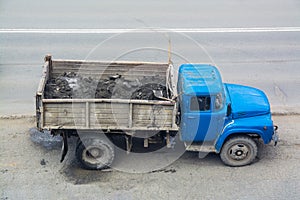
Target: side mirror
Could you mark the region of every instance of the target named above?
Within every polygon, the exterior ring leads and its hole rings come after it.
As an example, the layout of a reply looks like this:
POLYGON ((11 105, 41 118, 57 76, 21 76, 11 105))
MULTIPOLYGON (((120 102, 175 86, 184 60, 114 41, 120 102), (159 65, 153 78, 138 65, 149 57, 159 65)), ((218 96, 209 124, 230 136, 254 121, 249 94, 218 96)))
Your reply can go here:
POLYGON ((226 116, 228 117, 230 114, 231 116, 232 110, 231 104, 230 102, 227 106, 227 111, 226 116))

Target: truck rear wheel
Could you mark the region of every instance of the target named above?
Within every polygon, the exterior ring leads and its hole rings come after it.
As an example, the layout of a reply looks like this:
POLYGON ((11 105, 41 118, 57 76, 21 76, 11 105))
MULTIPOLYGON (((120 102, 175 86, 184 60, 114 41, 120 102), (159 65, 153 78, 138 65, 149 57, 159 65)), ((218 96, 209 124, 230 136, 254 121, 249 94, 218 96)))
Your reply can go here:
POLYGON ((76 151, 76 157, 80 164, 82 168, 86 169, 97 170, 103 169, 108 167, 112 164, 114 157, 114 150, 113 146, 109 140, 105 138, 99 137, 101 138, 84 138, 77 144, 76 151))
POLYGON ((247 165, 252 163, 257 155, 257 146, 253 139, 247 136, 236 136, 226 141, 222 148, 220 155, 221 159, 222 160, 224 164, 235 167, 247 165))

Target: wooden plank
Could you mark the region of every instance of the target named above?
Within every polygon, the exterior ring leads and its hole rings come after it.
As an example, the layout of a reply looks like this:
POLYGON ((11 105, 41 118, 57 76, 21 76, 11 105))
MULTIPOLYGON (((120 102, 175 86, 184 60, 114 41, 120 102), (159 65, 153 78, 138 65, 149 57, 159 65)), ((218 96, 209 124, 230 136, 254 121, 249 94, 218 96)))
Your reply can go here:
POLYGON ((86 129, 85 124, 86 123, 79 124, 81 123, 76 123, 75 125, 75 123, 71 121, 62 123, 57 123, 54 121, 46 121, 44 126, 46 127, 49 126, 55 126, 55 129, 60 129, 62 127, 69 126, 69 129, 77 129, 77 127, 85 127, 86 129))
POLYGON ((132 127, 134 128, 141 127, 153 128, 154 127, 163 128, 161 129, 171 128, 172 126, 172 124, 170 123, 150 123, 147 121, 137 121, 139 122, 134 122, 132 127))
POLYGON ((89 115, 99 119, 113 119, 111 120, 116 119, 127 119, 129 118, 128 111, 126 112, 128 113, 111 114, 113 113, 109 114, 106 113, 106 114, 101 113, 97 114, 92 114, 92 113, 89 115))
MULTIPOLYGON (((127 110, 128 112, 130 102, 126 103, 95 103, 88 101, 86 102, 90 102, 90 107, 91 111, 95 110, 99 110, 99 109, 116 111, 120 109, 123 110, 127 110)), ((79 110, 81 109, 85 109, 85 102, 83 98, 83 103, 81 104, 77 103, 73 103, 73 104, 68 102, 66 103, 47 103, 45 104, 45 108, 50 109, 68 109, 70 110, 75 109, 79 110)), ((140 104, 134 104, 132 101, 134 109, 135 112, 153 110, 158 109, 162 110, 169 111, 173 110, 173 105, 160 105, 158 104, 157 106, 150 104, 144 104, 146 105, 140 104)))
POLYGON ((150 105, 149 104, 147 108, 147 106, 139 107, 134 107, 133 112, 135 114, 140 114, 147 113, 159 110, 165 112, 167 112, 168 113, 173 111, 172 107, 167 107, 167 106, 159 108, 154 108, 150 105))
POLYGON ((73 72, 83 77, 99 77, 99 79, 103 79, 103 77, 107 77, 118 74, 121 75, 125 79, 129 79, 127 78, 134 77, 143 78, 144 76, 147 77, 158 77, 162 80, 165 80, 165 72, 160 72, 142 71, 134 71, 123 73, 119 71, 102 71, 98 70, 92 71, 93 70, 86 71, 88 70, 82 71, 71 70, 67 69, 69 70, 53 70, 52 75, 54 77, 60 76, 66 72, 73 72))
POLYGON ((147 62, 141 61, 143 62, 139 61, 115 61, 99 60, 81 60, 65 59, 52 59, 53 62, 60 63, 92 63, 90 64, 95 63, 109 63, 113 64, 114 63, 118 64, 120 63, 124 64, 122 63, 133 64, 144 63, 157 64, 161 63, 163 64, 167 64, 167 62, 147 62))
POLYGON ((139 116, 133 116, 133 121, 140 120, 157 120, 155 121, 161 120, 165 120, 172 121, 172 115, 159 115, 161 116, 157 115, 141 115, 139 116))
POLYGON ((70 116, 70 117, 74 115, 75 116, 81 116, 85 117, 85 111, 83 110, 67 110, 63 109, 65 110, 59 109, 46 109, 45 111, 46 115, 48 113, 58 114, 56 113, 61 113, 61 115, 63 115, 70 116))
POLYGON ((80 119, 81 121, 85 121, 85 116, 81 117, 83 116, 70 116, 66 117, 61 115, 57 115, 46 113, 45 114, 45 119, 53 119, 66 120, 70 120, 77 119, 75 120, 79 119, 78 120, 80 119))
POLYGON ((126 67, 108 67, 102 66, 104 67, 98 66, 94 66, 96 67, 90 66, 83 66, 79 67, 69 66, 63 66, 59 67, 54 67, 53 70, 68 70, 65 72, 72 71, 77 71, 81 72, 88 71, 98 71, 105 72, 110 73, 108 72, 117 73, 126 73, 143 71, 155 73, 158 72, 164 72, 166 73, 167 68, 163 67, 141 66, 143 67, 141 67, 129 68, 125 66, 126 67))
POLYGON ((161 115, 163 116, 157 115, 151 115, 153 116, 147 115, 149 116, 145 115, 142 115, 138 116, 133 116, 133 121, 144 120, 149 120, 153 121, 151 120, 158 121, 166 121, 164 120, 172 121, 172 115, 161 115))
POLYGON ((118 66, 129 66, 133 67, 146 65, 153 66, 169 66, 169 64, 168 63, 150 62, 130 62, 126 61, 114 62, 96 62, 90 61, 78 62, 60 61, 53 59, 52 61, 54 66, 65 65, 90 65, 88 66, 96 65, 107 66, 111 67, 118 66))
POLYGON ((135 122, 141 120, 156 121, 160 121, 164 122, 165 121, 170 121, 171 123, 172 119, 172 115, 171 114, 155 113, 149 113, 151 114, 133 115, 133 121, 135 122))
POLYGON ((84 77, 99 77, 99 79, 103 79, 103 77, 109 77, 113 75, 119 74, 120 75, 125 79, 126 79, 129 77, 134 77, 139 76, 140 79, 144 77, 158 77, 163 80, 165 80, 165 72, 163 71, 155 71, 157 72, 143 70, 135 71, 128 71, 122 72, 118 70, 114 71, 110 70, 111 71, 93 70, 82 70, 82 71, 66 69, 55 69, 51 74, 54 78, 58 76, 62 76, 64 73, 68 72, 72 72, 79 76, 84 77))
POLYGON ((98 103, 102 105, 101 103, 116 104, 127 104, 132 103, 136 106, 137 105, 153 105, 170 106, 174 106, 175 104, 175 102, 166 101, 148 100, 127 99, 43 99, 44 104, 45 103, 49 103, 57 104, 72 103, 70 104, 79 103, 77 104, 88 102, 92 102, 96 104, 98 103))
POLYGON ((46 107, 45 112, 56 113, 74 114, 78 114, 85 113, 85 109, 81 108, 73 108, 75 109, 69 108, 47 108, 46 107))
MULTIPOLYGON (((172 117, 170 116, 155 116, 155 120, 154 118, 150 118, 150 120, 148 116, 144 116, 146 117, 141 117, 137 118, 133 117, 132 124, 133 127, 140 126, 165 126, 170 127, 172 124, 172 117)), ((97 116, 92 116, 91 114, 90 119, 90 126, 94 127, 98 124, 105 126, 125 126, 129 124, 129 118, 127 117, 122 118, 120 117, 117 118, 113 116, 105 118, 97 116)), ((49 125, 53 124, 58 125, 63 125, 65 124, 77 126, 80 125, 86 125, 86 122, 84 116, 83 117, 79 117, 75 116, 67 118, 65 117, 55 116, 49 117, 46 114, 45 119, 45 125, 49 125)))
POLYGON ((77 118, 80 119, 85 119, 85 115, 84 113, 82 114, 76 114, 74 115, 70 114, 66 115, 63 113, 55 113, 45 112, 44 116, 49 119, 52 118, 58 118, 73 119, 77 118))
POLYGON ((60 109, 75 110, 85 109, 85 105, 83 103, 80 105, 77 104, 77 105, 70 103, 55 104, 51 104, 45 103, 44 106, 45 108, 50 109, 60 109))
POLYGON ((113 103, 91 103, 90 101, 91 110, 94 109, 92 110, 102 109, 113 110, 124 109, 124 110, 128 109, 129 105, 121 103, 119 104, 115 103, 117 104, 113 103))
MULTIPOLYGON (((92 104, 94 103, 91 103, 91 111, 107 111, 105 110, 110 111, 118 112, 118 110, 127 110, 128 112, 129 105, 123 104, 116 105, 112 104, 108 104, 103 106, 98 105, 94 106, 92 104)), ((102 103, 105 104, 107 103, 102 103)), ((102 104, 101 102, 100 104, 102 104)))
POLYGON ((172 110, 163 110, 158 112, 151 110, 136 110, 133 112, 133 116, 148 116, 152 115, 157 114, 161 116, 172 116, 172 110))
POLYGON ((170 126, 172 125, 171 121, 163 121, 157 120, 159 121, 145 120, 133 120, 133 126, 141 125, 142 124, 148 126, 163 126, 167 125, 170 126))
POLYGON ((45 123, 44 121, 45 126, 67 126, 65 125, 69 126, 73 126, 72 129, 76 128, 76 126, 85 126, 85 120, 83 119, 64 118, 45 118, 45 123))
MULTIPOLYGON (((142 130, 149 131, 163 131, 161 130, 170 131, 178 131, 178 128, 162 127, 147 127, 143 126, 137 127, 128 128, 127 126, 92 126, 88 129, 87 130, 84 124, 82 125, 76 125, 76 129, 78 130, 89 131, 93 130, 97 131, 102 130, 116 130, 131 131, 135 130, 144 131, 142 130)), ((74 126, 70 126, 66 125, 62 126, 48 125, 43 127, 44 129, 49 130, 62 129, 60 130, 69 129, 74 129, 74 126)))
POLYGON ((116 62, 102 61, 87 61, 69 60, 64 60, 52 59, 53 67, 61 65, 63 66, 68 65, 80 65, 78 66, 84 65, 93 66, 91 65, 102 66, 107 66, 111 67, 116 66, 129 66, 133 67, 146 65, 149 66, 169 66, 169 64, 168 63, 154 62, 139 62, 121 61, 116 62))
MULTIPOLYGON (((118 74, 120 75, 126 80, 132 81, 137 80, 142 80, 145 78, 149 79, 153 77, 155 77, 155 80, 152 80, 157 82, 158 78, 161 84, 163 84, 165 83, 165 73, 163 72, 160 73, 158 72, 154 74, 153 72, 148 72, 142 71, 138 72, 126 73, 109 73, 98 71, 87 71, 83 72, 73 71, 68 70, 68 72, 73 72, 81 76, 82 77, 90 77, 94 79, 95 81, 99 81, 105 79, 109 79, 110 76, 118 74)), ((52 77, 55 78, 62 76, 66 71, 67 70, 54 70, 52 74, 52 77)))
POLYGON ((71 108, 65 107, 67 108, 62 107, 58 108, 54 108, 44 107, 44 112, 49 113, 61 113, 62 115, 66 115, 66 116, 70 115, 70 116, 74 115, 83 114, 85 113, 85 109, 83 108, 71 108))
MULTIPOLYGON (((68 109, 77 108, 85 108, 85 102, 79 103, 73 102, 75 103, 69 102, 65 102, 59 103, 61 102, 55 102, 51 103, 50 101, 50 103, 46 101, 45 107, 50 108, 70 108, 68 109)), ((54 99, 59 101, 61 100, 58 99, 54 99)), ((45 102, 46 99, 42 100, 45 102)))
POLYGON ((150 77, 158 77, 161 79, 165 80, 165 72, 163 71, 155 71, 157 72, 143 70, 133 71, 127 71, 123 72, 119 70, 114 71, 110 70, 109 71, 97 70, 83 70, 77 71, 79 70, 65 69, 54 69, 52 73, 51 72, 52 77, 62 76, 64 73, 68 72, 72 72, 79 76, 84 77, 99 77, 99 79, 103 79, 110 76, 118 74, 122 76, 123 78, 127 79, 130 77, 135 77, 140 76, 137 78, 150 77))
POLYGON ((72 72, 79 76, 84 77, 94 77, 94 78, 98 77, 99 81, 100 79, 104 79, 113 75, 119 74, 120 75, 126 80, 131 77, 136 77, 140 79, 144 77, 158 77, 162 80, 165 80, 165 72, 161 72, 141 71, 135 71, 125 72, 123 73, 119 71, 110 71, 92 70, 88 70, 80 71, 67 69, 59 70, 55 69, 51 74, 52 74, 52 77, 57 78, 55 77, 61 76, 65 73, 68 72, 72 72))
POLYGON ((126 114, 128 118, 128 110, 125 109, 119 110, 114 111, 110 110, 98 109, 100 110, 92 111, 89 113, 92 115, 107 115, 105 114, 110 115, 119 115, 126 114))
POLYGON ((74 118, 76 119, 70 118, 46 118, 45 121, 45 126, 74 126, 70 128, 72 129, 76 129, 78 125, 79 126, 83 126, 87 127, 86 126, 85 120, 84 120, 77 118, 79 119, 74 118))
POLYGON ((155 113, 151 112, 145 113, 147 112, 143 113, 133 114, 133 117, 136 118, 142 117, 144 116, 148 117, 146 116, 155 116, 153 115, 160 116, 165 116, 163 117, 168 116, 172 116, 172 112, 155 113))
POLYGON ((114 101, 112 100, 107 99, 102 102, 96 102, 90 105, 96 108, 126 108, 130 105, 128 105, 128 102, 124 101, 116 102, 112 102, 114 101))
POLYGON ((128 119, 113 119, 115 120, 109 119, 101 119, 93 117, 91 117, 90 120, 90 127, 101 126, 127 126, 128 124, 128 119))
POLYGON ((106 122, 120 121, 125 122, 127 121, 127 123, 129 119, 124 117, 117 118, 113 116, 111 116, 107 118, 101 117, 100 115, 100 117, 92 115, 90 117, 91 123, 94 119, 95 120, 106 122))
MULTIPOLYGON (((127 128, 128 124, 127 121, 120 121, 122 120, 115 121, 111 121, 95 120, 96 121, 91 120, 90 127, 103 126, 108 127, 112 126, 117 127, 126 126, 127 128)), ((121 128, 116 128, 119 129, 121 128)))
POLYGON ((37 92, 38 95, 42 95, 43 96, 44 91, 46 83, 49 77, 49 74, 50 62, 48 61, 44 63, 42 77, 39 84, 37 91, 37 92))
POLYGON ((105 102, 103 103, 92 103, 91 105, 91 109, 116 109, 114 110, 119 109, 127 109, 128 111, 129 105, 130 104, 124 103, 115 103, 105 102))
POLYGON ((77 118, 75 117, 79 118, 79 117, 83 118, 85 117, 85 113, 84 112, 80 113, 64 112, 51 112, 48 111, 44 112, 45 117, 53 117, 68 118, 74 118, 72 117, 77 118))
POLYGON ((89 70, 93 71, 97 70, 102 71, 126 72, 131 71, 142 71, 142 70, 154 72, 166 72, 166 71, 168 67, 166 66, 154 66, 146 65, 134 67, 122 66, 117 66, 113 67, 109 66, 110 67, 105 66, 101 66, 85 65, 75 66, 77 65, 66 65, 62 66, 54 66, 53 69, 58 70, 74 70, 78 71, 78 70, 82 71, 89 70))
MULTIPOLYGON (((169 104, 166 105, 162 104, 134 104, 134 109, 140 110, 155 109, 161 109, 159 108, 166 110, 171 110, 173 109, 173 105, 171 104, 167 105, 169 104)), ((166 100, 165 102, 167 102, 166 100)))
POLYGON ((77 120, 75 121, 85 122, 85 118, 83 117, 69 117, 55 116, 45 115, 45 121, 49 120, 61 122, 68 121, 72 121, 77 120))

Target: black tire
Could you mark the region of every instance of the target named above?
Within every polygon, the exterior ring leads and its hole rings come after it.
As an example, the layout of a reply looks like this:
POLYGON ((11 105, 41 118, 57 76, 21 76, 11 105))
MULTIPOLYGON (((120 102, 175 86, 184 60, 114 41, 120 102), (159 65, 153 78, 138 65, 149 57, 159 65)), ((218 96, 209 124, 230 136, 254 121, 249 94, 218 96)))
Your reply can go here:
POLYGON ((222 148, 220 155, 221 159, 225 165, 236 167, 248 165, 252 163, 256 157, 257 155, 258 150, 257 145, 253 139, 247 136, 236 136, 226 141, 222 148))
POLYGON ((114 159, 114 149, 112 143, 106 139, 102 138, 98 138, 94 137, 96 138, 85 138, 81 140, 82 141, 77 144, 76 151, 76 157, 80 164, 82 168, 92 170, 98 170, 108 168, 112 163, 114 159))

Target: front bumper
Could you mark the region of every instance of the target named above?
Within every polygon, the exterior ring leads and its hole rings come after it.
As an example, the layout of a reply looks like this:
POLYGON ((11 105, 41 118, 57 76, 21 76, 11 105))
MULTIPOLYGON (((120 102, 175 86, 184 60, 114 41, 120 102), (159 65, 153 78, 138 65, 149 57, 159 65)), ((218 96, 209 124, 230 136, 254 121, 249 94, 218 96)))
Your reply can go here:
POLYGON ((275 125, 274 127, 274 131, 272 137, 273 142, 274 140, 274 146, 276 146, 279 139, 277 131, 278 130, 278 126, 275 125))

